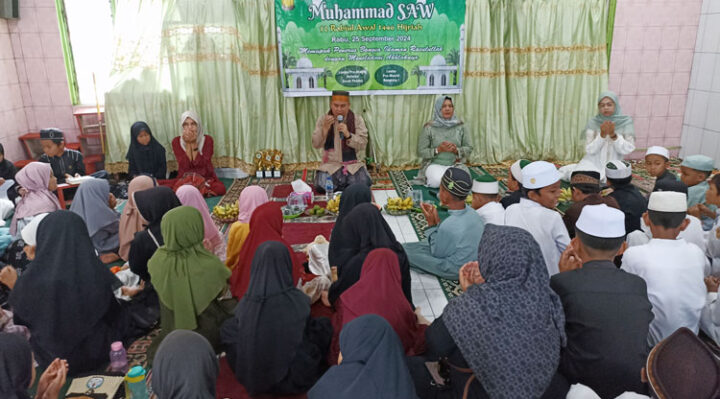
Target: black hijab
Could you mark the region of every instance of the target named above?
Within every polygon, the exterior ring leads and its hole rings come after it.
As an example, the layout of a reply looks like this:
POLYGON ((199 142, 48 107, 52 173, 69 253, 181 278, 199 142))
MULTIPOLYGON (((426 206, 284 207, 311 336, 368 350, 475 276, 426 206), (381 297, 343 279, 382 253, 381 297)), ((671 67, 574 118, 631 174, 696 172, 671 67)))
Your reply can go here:
POLYGON ((292 276, 292 260, 286 245, 276 241, 268 241, 258 247, 252 262, 250 283, 247 291, 236 307, 234 317, 224 323, 221 335, 224 344, 236 348, 228 352, 228 361, 237 379, 247 390, 250 395, 267 392, 285 377, 295 356, 298 346, 302 343, 305 327, 310 315, 310 302, 308 297, 294 286, 292 276))
POLYGON ((362 203, 367 203, 371 202, 372 196, 370 188, 365 183, 357 183, 349 186, 344 190, 340 198, 339 210, 337 218, 331 234, 328 257, 330 264, 334 266, 338 265, 337 261, 339 257, 339 252, 343 242, 346 241, 341 234, 342 221, 348 213, 358 205, 362 203))
POLYGON ((153 362, 153 370, 152 387, 159 399, 214 399, 216 395, 216 383, 219 373, 219 367, 218 360, 212 347, 205 337, 195 332, 187 330, 175 330, 165 337, 159 347, 153 362))
POLYGON ((78 345, 90 335, 95 333, 94 328, 106 315, 116 300, 112 292, 122 284, 98 258, 84 222, 80 216, 70 211, 60 210, 48 214, 38 226, 36 256, 14 288, 9 301, 14 313, 30 327, 33 343, 54 357, 66 358, 78 345))
POLYGON ((180 201, 172 189, 164 186, 159 186, 150 189, 141 191, 134 193, 135 204, 141 216, 148 222, 144 230, 136 233, 131 244, 128 260, 131 270, 147 282, 151 281, 147 268, 147 263, 159 246, 164 245, 164 241, 161 231, 161 222, 163 217, 168 211, 181 205, 180 201))
POLYGON ((0 144, 0 153, 3 157, 3 161, 0 164, 0 178, 9 179, 14 179, 17 169, 12 162, 4 158, 5 153, 4 152, 4 148, 2 144, 0 144))
POLYGON ((344 326, 339 338, 342 363, 329 369, 326 373, 308 393, 308 399, 322 399, 326 398, 349 399, 385 398, 390 399, 417 399, 414 384, 406 364, 403 347, 397 335, 386 320, 374 313, 358 317, 344 326))
POLYGON ((26 339, 19 335, 7 333, 0 333, 0 396, 4 399, 31 399, 27 393, 32 377, 32 353, 31 348, 26 339))
POLYGON ((132 169, 129 173, 146 174, 160 179, 165 178, 164 171, 166 170, 165 159, 166 150, 154 137, 147 123, 142 121, 137 121, 131 127, 131 140, 126 158, 129 162, 132 169), (142 145, 137 141, 137 137, 144 130, 151 138, 148 145, 142 145), (162 174, 162 176, 157 175, 162 174))
POLYGON ((347 289, 359 280, 363 264, 368 254, 373 250, 379 248, 388 248, 397 254, 401 271, 403 292, 413 308, 410 284, 409 262, 402 246, 396 239, 391 229, 376 206, 370 203, 363 203, 358 205, 344 218, 339 234, 341 248, 338 252, 337 262, 338 270, 338 280, 332 284, 329 290, 329 298, 332 303, 347 289))

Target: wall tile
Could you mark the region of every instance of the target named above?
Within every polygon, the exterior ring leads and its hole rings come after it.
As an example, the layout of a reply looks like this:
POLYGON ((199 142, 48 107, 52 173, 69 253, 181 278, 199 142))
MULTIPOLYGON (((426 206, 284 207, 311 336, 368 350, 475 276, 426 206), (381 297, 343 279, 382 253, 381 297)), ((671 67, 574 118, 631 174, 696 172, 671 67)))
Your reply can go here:
POLYGON ((705 52, 709 52, 716 53, 720 51, 720 13, 716 14, 707 14, 707 23, 705 28, 703 41, 701 46, 700 51, 705 52))
POLYGON ((720 141, 720 134, 707 130, 703 130, 702 135, 701 145, 698 153, 704 155, 714 158, 720 141))
POLYGON ((67 86, 67 77, 63 58, 46 58, 44 63, 48 79, 50 83, 63 83, 67 86))
POLYGON ((19 33, 10 33, 10 37, 13 51, 13 56, 16 58, 21 58, 22 56, 22 47, 19 33))
POLYGON ((0 59, 13 59, 14 57, 12 49, 12 44, 9 33, 0 32, 0 59))
POLYGON ((21 59, 16 59, 14 60, 15 66, 15 70, 17 74, 17 78, 19 83, 27 83, 27 79, 28 80, 24 61, 21 59))
POLYGON ((27 60, 25 67, 29 83, 40 83, 47 84, 48 78, 44 64, 44 60, 40 58, 40 59, 27 60))
POLYGON ((643 43, 644 31, 642 27, 633 26, 633 27, 628 28, 627 33, 627 37, 625 47, 626 50, 641 50, 643 47, 643 43))
POLYGON ((626 50, 624 59, 623 68, 623 73, 633 73, 640 72, 642 67, 643 59, 642 51, 636 50, 626 50))
MULTIPOLYGON (((674 72, 676 69, 675 65, 676 61, 675 59, 677 50, 660 50, 658 59, 657 64, 658 62, 658 72, 674 72)), ((690 52, 690 53, 692 57, 692 52, 690 52)))
POLYGON ((693 50, 676 50, 675 55, 675 71, 682 72, 687 72, 691 71, 692 67, 693 59, 693 50))
POLYGON ((678 152, 680 152, 676 149, 671 149, 671 147, 676 147, 681 145, 681 137, 665 137, 663 144, 663 146, 664 146, 669 149, 672 158, 673 157, 678 157, 678 152))
POLYGON ((21 99, 23 104, 23 107, 29 107, 32 103, 32 97, 30 91, 29 84, 27 83, 21 83, 20 86, 21 95, 21 99))
POLYGON ((622 74, 620 73, 610 73, 609 76, 608 87, 612 90, 616 92, 619 92, 621 85, 622 78, 622 74))
POLYGON ((716 93, 710 93, 708 99, 708 109, 705 124, 705 128, 720 132, 720 92, 716 93))
POLYGON ((41 33, 41 43, 44 53, 44 57, 63 57, 63 53, 61 40, 58 32, 54 33, 41 33))
POLYGON ((681 143, 682 148, 680 152, 681 157, 698 153, 701 145, 702 137, 702 129, 695 127, 684 125, 683 133, 681 143))
POLYGON ((694 91, 694 96, 692 106, 688 109, 689 115, 687 122, 690 125, 696 127, 703 127, 706 119, 706 116, 709 99, 709 93, 704 91, 694 91))
POLYGON ((690 73, 686 72, 680 72, 673 74, 673 78, 671 92, 674 94, 686 94, 688 89, 690 77, 690 73))
POLYGON ((37 33, 38 31, 36 12, 35 8, 24 8, 19 19, 17 21, 17 28, 18 32, 23 33, 37 33))
POLYGON ((688 101, 688 97, 685 95, 672 95, 670 98, 668 113, 669 116, 678 116, 682 117, 685 113, 686 103, 688 101))
POLYGON ((37 124, 40 129, 47 127, 56 127, 56 123, 54 119, 53 112, 53 108, 50 106, 36 106, 35 109, 37 124))
POLYGON ((651 115, 652 111, 653 96, 649 95, 641 95, 636 97, 636 101, 635 105, 634 114, 632 114, 636 117, 646 117, 651 115))
MULTIPOLYGON (((36 111, 38 111, 37 106, 48 106, 52 105, 50 94, 50 90, 48 86, 47 82, 36 82, 30 81, 29 85, 33 106, 36 106, 36 111)), ((42 117, 47 117, 47 115, 43 115, 42 117)), ((40 118, 41 114, 36 117, 40 118)))
MULTIPOLYGON (((50 83, 49 88, 50 95, 52 102, 53 106, 70 106, 71 104, 68 85, 64 82, 62 83, 50 83)), ((68 127, 67 125, 62 127, 68 127)))
POLYGON ((660 47, 661 49, 672 50, 677 49, 678 47, 680 31, 680 26, 667 26, 662 29, 662 39, 660 47))
POLYGON ((57 14, 56 10, 53 8, 36 8, 36 17, 38 27, 38 31, 42 33, 52 33, 59 34, 59 30, 57 14))
POLYGON ((630 115, 634 115, 636 106, 637 96, 626 96, 624 95, 619 97, 619 101, 622 107, 623 114, 630 115))
POLYGON ((658 66, 659 50, 644 50, 642 53, 642 59, 641 72, 646 73, 653 73, 658 71, 658 66))
POLYGON ((716 65, 716 61, 718 57, 716 54, 708 54, 700 53, 696 55, 698 65, 696 86, 694 87, 700 90, 709 90, 711 87, 716 65))
POLYGON ((665 117, 652 117, 650 120, 650 125, 648 135, 650 141, 661 141, 665 136, 665 129, 667 118, 665 117))
POLYGON ((20 35, 20 39, 23 50, 23 56, 26 58, 41 58, 43 55, 43 49, 42 49, 40 37, 38 33, 23 33, 20 35))
POLYGON ((640 77, 640 74, 624 74, 622 78, 621 87, 621 93, 627 95, 632 95, 637 94, 640 77))
MULTIPOLYGON (((699 24, 695 38, 695 44, 693 48, 695 52, 700 51, 704 38, 704 34, 707 24, 707 15, 701 15, 699 22, 699 24)), ((680 42, 681 44, 684 37, 681 37, 680 42)), ((682 45, 681 48, 685 48, 682 45)))
POLYGON ((653 97, 651 113, 652 117, 664 117, 668 115, 668 111, 670 99, 670 95, 657 95, 653 97))
POLYGON ((65 131, 71 131, 76 129, 75 123, 75 119, 73 115, 73 110, 68 101, 68 105, 66 106, 53 107, 53 116, 54 122, 57 126, 65 131))
POLYGON ((612 50, 615 51, 619 51, 623 50, 627 47, 625 46, 627 37, 627 28, 619 24, 618 20, 616 18, 615 22, 615 26, 613 31, 613 35, 612 50))
POLYGON ((25 114, 28 124, 28 132, 39 132, 39 130, 37 122, 35 116, 35 112, 34 108, 30 107, 25 107, 25 114))
POLYGON ((672 86, 673 74, 669 73, 657 73, 654 86, 655 90, 655 94, 671 94, 672 86))
POLYGON ((679 117, 668 117, 666 122, 665 137, 674 137, 681 138, 683 128, 682 117, 678 116, 679 117))
POLYGON ((657 76, 656 74, 641 74, 640 76, 638 88, 638 94, 643 95, 650 95, 655 94, 655 88, 657 76))
POLYGON ((661 48, 662 41, 663 37, 663 29, 658 27, 651 27, 644 30, 643 49, 657 50, 661 48))
POLYGON ((611 54, 610 63, 610 74, 623 72, 625 57, 625 51, 617 51, 613 50, 611 54))
POLYGON ((647 137, 649 130, 650 122, 650 118, 646 117, 638 117, 633 120, 636 133, 636 139, 647 137))
POLYGON ((716 0, 706 0, 704 1, 709 3, 707 10, 707 13, 720 13, 720 3, 716 0))
POLYGON ((679 37, 678 48, 683 49, 694 49, 695 47, 696 38, 698 30, 695 26, 685 26, 681 28, 679 37))

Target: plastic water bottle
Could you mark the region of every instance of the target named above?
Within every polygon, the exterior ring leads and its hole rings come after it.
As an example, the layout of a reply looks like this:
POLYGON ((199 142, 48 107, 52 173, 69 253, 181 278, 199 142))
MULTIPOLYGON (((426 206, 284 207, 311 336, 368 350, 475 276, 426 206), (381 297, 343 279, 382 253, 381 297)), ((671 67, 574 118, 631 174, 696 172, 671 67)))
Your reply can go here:
POLYGON ((128 368, 128 363, 126 351, 123 346, 122 342, 118 341, 111 344, 110 359, 110 367, 112 372, 119 372, 126 373, 128 368))
POLYGON ((125 377, 126 389, 126 397, 133 399, 148 399, 148 393, 146 385, 146 378, 145 380, 146 372, 142 366, 132 367, 125 377))
POLYGON ((332 177, 328 175, 326 178, 325 187, 327 198, 329 200, 333 198, 333 194, 334 188, 332 177))

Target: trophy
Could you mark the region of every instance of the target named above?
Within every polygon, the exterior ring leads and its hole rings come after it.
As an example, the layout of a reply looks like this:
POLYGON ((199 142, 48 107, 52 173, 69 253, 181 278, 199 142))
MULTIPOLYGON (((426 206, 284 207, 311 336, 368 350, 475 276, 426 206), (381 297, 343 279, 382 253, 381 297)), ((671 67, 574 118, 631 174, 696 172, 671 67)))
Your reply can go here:
POLYGON ((272 168, 273 162, 273 150, 265 150, 263 151, 264 163, 264 177, 267 178, 272 178, 273 176, 272 168))
POLYGON ((256 178, 260 179, 263 178, 263 170, 262 168, 264 159, 263 154, 264 153, 260 150, 255 153, 254 159, 254 163, 256 168, 256 178))
POLYGON ((282 174, 282 166, 283 154, 281 150, 276 150, 274 151, 273 160, 273 177, 276 178, 280 178, 282 174))

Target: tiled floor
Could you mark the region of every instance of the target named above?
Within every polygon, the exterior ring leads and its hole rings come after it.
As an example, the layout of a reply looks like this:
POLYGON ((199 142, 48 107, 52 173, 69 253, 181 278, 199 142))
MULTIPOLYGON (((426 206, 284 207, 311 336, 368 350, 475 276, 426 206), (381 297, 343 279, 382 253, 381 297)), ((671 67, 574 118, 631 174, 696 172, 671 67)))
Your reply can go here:
MULTIPOLYGON (((447 300, 436 277, 416 270, 411 270, 412 290, 413 301, 417 307, 419 306, 424 317, 431 321, 441 314, 447 302, 447 300)), ((393 216, 382 214, 390 226, 398 241, 402 243, 409 242, 417 242, 418 238, 408 216, 393 216)), ((395 190, 373 190, 374 201, 379 205, 384 206, 389 198, 398 196, 395 190)))

